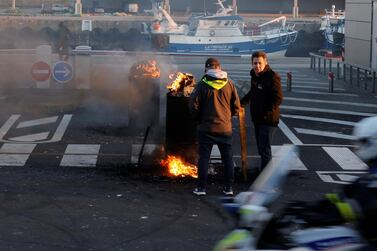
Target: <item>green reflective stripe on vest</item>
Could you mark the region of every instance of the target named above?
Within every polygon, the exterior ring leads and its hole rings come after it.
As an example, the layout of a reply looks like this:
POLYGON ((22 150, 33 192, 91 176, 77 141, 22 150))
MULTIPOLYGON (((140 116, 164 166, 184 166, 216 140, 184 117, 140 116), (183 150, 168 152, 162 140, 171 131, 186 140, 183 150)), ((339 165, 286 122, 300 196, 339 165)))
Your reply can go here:
POLYGON ((250 232, 249 232, 246 230, 234 230, 223 239, 219 242, 213 250, 216 251, 221 251, 233 249, 235 247, 240 246, 241 242, 244 246, 246 243, 242 243, 249 240, 249 238, 250 232))
POLYGON ((221 89, 223 87, 227 84, 228 80, 224 80, 218 79, 212 81, 208 80, 205 78, 202 79, 203 82, 217 90, 221 89))
POLYGON ((356 220, 356 216, 354 212, 353 211, 352 207, 347 203, 343 202, 337 202, 335 204, 341 214, 345 220, 349 221, 353 221, 356 220))
POLYGON ((335 203, 340 202, 341 202, 341 199, 340 199, 338 194, 336 193, 327 193, 325 196, 329 201, 335 204, 335 203))

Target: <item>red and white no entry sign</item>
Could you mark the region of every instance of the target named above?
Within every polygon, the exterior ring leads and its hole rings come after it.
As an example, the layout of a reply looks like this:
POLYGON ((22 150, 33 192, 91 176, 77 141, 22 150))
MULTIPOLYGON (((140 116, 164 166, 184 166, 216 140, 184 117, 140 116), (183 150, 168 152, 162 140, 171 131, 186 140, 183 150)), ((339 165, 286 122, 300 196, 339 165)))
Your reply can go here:
POLYGON ((34 63, 32 67, 31 72, 33 79, 37 81, 46 81, 50 78, 51 74, 51 70, 50 65, 45 62, 41 61, 37 61, 39 62, 34 63))

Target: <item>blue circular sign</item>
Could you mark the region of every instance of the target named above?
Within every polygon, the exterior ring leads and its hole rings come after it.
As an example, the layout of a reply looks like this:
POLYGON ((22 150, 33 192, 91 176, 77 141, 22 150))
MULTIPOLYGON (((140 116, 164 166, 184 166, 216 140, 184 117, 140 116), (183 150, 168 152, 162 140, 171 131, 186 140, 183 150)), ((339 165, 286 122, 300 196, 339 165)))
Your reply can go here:
POLYGON ((58 62, 54 64, 52 74, 54 79, 59 83, 66 83, 72 80, 73 76, 73 68, 71 64, 64 61, 58 61, 58 62))

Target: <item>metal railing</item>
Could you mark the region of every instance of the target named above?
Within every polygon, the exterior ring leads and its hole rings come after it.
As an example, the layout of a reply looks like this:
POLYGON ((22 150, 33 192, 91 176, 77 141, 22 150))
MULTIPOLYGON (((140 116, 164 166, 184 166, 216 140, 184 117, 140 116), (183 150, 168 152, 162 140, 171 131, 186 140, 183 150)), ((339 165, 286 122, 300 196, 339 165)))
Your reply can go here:
POLYGON ((366 91, 371 91, 372 93, 376 93, 376 70, 371 68, 355 64, 351 64, 334 58, 328 58, 314 53, 310 53, 310 68, 314 71, 316 71, 321 74, 326 75, 331 72, 337 80, 342 80, 347 83, 358 88, 364 89, 366 91))

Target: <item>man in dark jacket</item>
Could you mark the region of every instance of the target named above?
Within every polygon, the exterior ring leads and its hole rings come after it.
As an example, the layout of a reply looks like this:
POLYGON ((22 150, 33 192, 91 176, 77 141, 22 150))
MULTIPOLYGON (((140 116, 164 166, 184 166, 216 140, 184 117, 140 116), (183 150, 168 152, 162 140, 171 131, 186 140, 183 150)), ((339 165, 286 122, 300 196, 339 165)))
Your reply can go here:
POLYGON ((205 64, 205 74, 197 85, 190 99, 190 108, 191 112, 198 124, 198 141, 199 147, 198 151, 199 155, 198 166, 198 181, 197 188, 192 192, 197 195, 206 195, 206 183, 208 172, 208 165, 213 145, 217 144, 219 148, 224 166, 225 182, 223 190, 224 194, 229 195, 233 195, 232 185, 234 178, 234 168, 232 146, 232 117, 237 115, 240 108, 240 101, 235 87, 232 81, 227 78, 227 73, 221 70, 220 62, 216 59, 210 57, 205 64))
POLYGON ((280 113, 279 106, 282 102, 283 98, 280 76, 269 67, 266 53, 262 52, 255 52, 252 56, 252 68, 250 72, 251 78, 251 85, 250 90, 241 100, 241 105, 244 106, 250 103, 250 107, 251 117, 254 124, 255 134, 258 151, 261 157, 261 170, 265 167, 272 158, 271 149, 271 143, 273 135, 279 122, 280 113))

